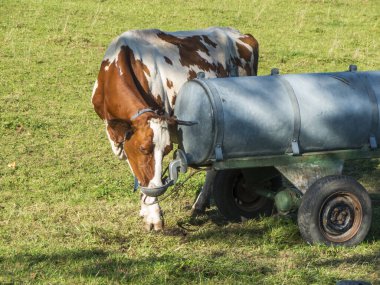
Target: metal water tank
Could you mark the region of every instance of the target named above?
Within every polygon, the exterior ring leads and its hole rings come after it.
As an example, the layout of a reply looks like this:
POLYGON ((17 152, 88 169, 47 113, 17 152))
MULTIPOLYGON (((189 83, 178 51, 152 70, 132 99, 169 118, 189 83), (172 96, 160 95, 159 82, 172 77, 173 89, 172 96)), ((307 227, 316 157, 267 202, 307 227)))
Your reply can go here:
POLYGON ((380 83, 380 71, 370 71, 368 72, 347 72, 279 75, 206 79, 197 79, 185 83, 179 92, 174 113, 178 120, 187 121, 187 125, 179 125, 177 131, 179 146, 186 154, 189 165, 206 165, 218 160, 269 155, 298 155, 303 153, 344 149, 358 149, 369 143, 375 149, 380 138, 379 121, 380 83))

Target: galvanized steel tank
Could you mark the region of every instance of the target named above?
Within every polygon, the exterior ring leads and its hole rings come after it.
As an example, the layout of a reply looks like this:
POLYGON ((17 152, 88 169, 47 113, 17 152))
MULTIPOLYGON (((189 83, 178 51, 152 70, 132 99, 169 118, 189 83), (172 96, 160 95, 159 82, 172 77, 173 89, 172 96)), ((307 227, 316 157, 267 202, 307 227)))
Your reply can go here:
POLYGON ((307 152, 325 151, 343 149, 357 149, 369 144, 374 148, 378 147, 376 142, 380 140, 379 119, 380 87, 380 71, 369 72, 349 72, 277 75, 250 77, 243 77, 208 79, 198 79, 185 83, 179 93, 175 108, 175 116, 181 121, 187 121, 188 125, 178 125, 179 148, 185 152, 189 165, 206 165, 218 160, 269 155, 300 154, 307 152))

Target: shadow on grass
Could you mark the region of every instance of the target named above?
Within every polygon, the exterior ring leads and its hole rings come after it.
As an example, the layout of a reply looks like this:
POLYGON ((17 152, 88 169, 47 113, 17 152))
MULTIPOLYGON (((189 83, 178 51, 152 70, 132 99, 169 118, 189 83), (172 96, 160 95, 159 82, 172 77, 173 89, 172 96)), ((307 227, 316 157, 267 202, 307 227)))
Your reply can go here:
POLYGON ((380 252, 378 253, 370 254, 364 255, 366 254, 357 254, 354 256, 350 257, 327 259, 329 260, 318 260, 314 262, 313 263, 314 266, 320 266, 324 267, 328 266, 328 267, 332 266, 337 267, 343 264, 366 264, 364 263, 373 264, 378 264, 380 261, 380 252))
POLYGON ((372 222, 371 228, 369 233, 367 236, 366 241, 370 242, 375 241, 379 241, 380 239, 380 222, 379 224, 380 218, 380 205, 373 207, 373 211, 372 222))
POLYGON ((367 185, 371 188, 370 192, 375 193, 380 193, 380 184, 378 183, 380 176, 380 169, 376 168, 379 165, 380 161, 379 159, 364 159, 360 160, 349 160, 345 162, 344 167, 343 174, 350 176, 357 180, 361 180, 365 181, 367 185))
MULTIPOLYGON (((250 278, 260 279, 273 272, 270 266, 264 265, 257 262, 249 261, 250 267, 237 259, 227 260, 227 264, 211 262, 210 257, 196 256, 189 258, 183 258, 179 252, 177 256, 171 253, 160 256, 153 255, 146 257, 134 258, 130 258, 117 252, 108 252, 95 249, 93 250, 71 250, 50 254, 18 254, 11 258, 2 260, 10 267, 16 263, 18 268, 17 277, 13 277, 13 273, 8 273, 9 279, 1 279, 2 275, 0 273, 0 280, 8 280, 10 284, 26 281, 30 282, 31 275, 34 281, 42 281, 51 278, 56 278, 60 280, 70 280, 70 278, 79 278, 83 281, 83 277, 87 281, 96 280, 99 282, 131 282, 137 284, 167 283, 171 284, 175 283, 192 282, 199 279, 201 275, 203 279, 222 278, 238 274, 240 278, 249 280, 250 278)), ((213 259, 224 258, 219 256, 213 256, 213 259)))
MULTIPOLYGON (((248 236, 253 239, 261 240, 264 238, 270 237, 273 231, 277 232, 277 236, 275 239, 283 242, 288 245, 292 244, 295 245, 300 243, 301 239, 298 228, 296 214, 294 214, 287 216, 274 216, 267 218, 261 218, 266 220, 265 221, 260 219, 251 226, 247 226, 243 223, 233 223, 229 222, 216 210, 208 210, 205 215, 196 216, 192 216, 187 219, 178 222, 178 228, 167 231, 167 235, 181 236, 190 240, 202 239, 229 240, 235 236, 236 237, 248 236), (217 227, 207 230, 201 231, 204 226, 209 223, 213 224, 217 227), (280 238, 281 232, 284 236, 284 238, 280 238), (194 233, 188 237, 187 237, 188 233, 194 233)), ((380 219, 380 206, 374 202, 372 222, 371 228, 365 240, 368 242, 372 242, 380 240, 380 223, 378 222, 380 219)))
POLYGON ((178 222, 178 228, 170 230, 183 236, 185 241, 207 240, 232 246, 238 243, 243 243, 255 245, 259 245, 270 242, 276 243, 277 246, 284 247, 301 243, 302 241, 295 222, 294 216, 274 216, 236 223, 227 221, 217 210, 213 209, 208 211, 203 215, 189 217, 178 222))
MULTIPOLYGON (((225 283, 226 277, 244 284, 265 284, 265 280, 272 278, 277 274, 276 267, 276 260, 270 257, 253 258, 238 255, 234 257, 219 254, 205 255, 204 252, 185 257, 178 253, 171 252, 158 256, 153 254, 136 258, 131 258, 119 252, 111 252, 95 249, 93 250, 70 250, 49 254, 19 254, 8 259, 3 259, 3 263, 10 268, 17 264, 17 274, 15 278, 9 269, 8 279, 1 279, 11 283, 30 283, 32 277, 34 282, 42 282, 58 280, 65 280, 69 283, 80 280, 91 283, 125 283, 142 284, 165 283, 171 284, 196 283, 200 280, 211 280, 216 283, 225 283)), ((324 284, 335 284, 337 278, 321 269, 335 268, 342 264, 369 263, 378 262, 379 257, 374 254, 363 255, 346 258, 339 258, 327 260, 318 260, 311 262, 309 268, 303 268, 304 260, 302 256, 294 256, 292 260, 297 269, 297 284, 319 283, 322 279, 324 284)), ((277 281, 284 277, 280 274, 277 281)))

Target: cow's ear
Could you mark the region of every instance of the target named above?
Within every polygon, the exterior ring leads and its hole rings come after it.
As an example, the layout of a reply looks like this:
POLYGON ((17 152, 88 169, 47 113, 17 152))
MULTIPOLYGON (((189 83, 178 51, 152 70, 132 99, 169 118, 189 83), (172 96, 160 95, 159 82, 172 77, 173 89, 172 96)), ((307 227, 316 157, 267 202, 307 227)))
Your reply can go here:
POLYGON ((110 135, 112 140, 116 142, 122 142, 126 140, 129 140, 133 134, 133 129, 129 121, 118 119, 113 119, 111 120, 107 120, 107 129, 110 135))

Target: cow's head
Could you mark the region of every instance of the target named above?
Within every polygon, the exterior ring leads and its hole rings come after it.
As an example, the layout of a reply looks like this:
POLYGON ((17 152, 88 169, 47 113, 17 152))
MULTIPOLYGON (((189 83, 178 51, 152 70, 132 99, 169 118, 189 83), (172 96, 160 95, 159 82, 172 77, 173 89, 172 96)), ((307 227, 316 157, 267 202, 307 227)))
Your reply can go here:
POLYGON ((173 120, 158 116, 151 112, 147 112, 130 121, 116 119, 106 120, 106 131, 114 153, 121 159, 127 159, 132 171, 138 180, 141 186, 153 188, 163 186, 161 178, 163 157, 172 150, 172 144, 170 140, 169 125, 173 123, 173 120))
POLYGON ((140 112, 151 108, 157 110, 162 110, 162 106, 155 101, 150 94, 146 76, 149 76, 149 71, 143 63, 135 58, 131 49, 125 46, 116 52, 117 56, 113 59, 107 59, 103 60, 98 77, 93 90, 92 101, 96 113, 106 122, 106 131, 113 151, 121 160, 126 158, 133 173, 142 187, 162 187, 161 177, 162 173, 162 159, 172 148, 168 127, 172 120, 151 111, 140 112))

